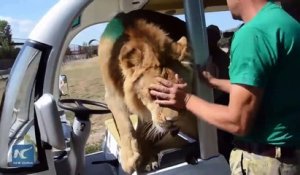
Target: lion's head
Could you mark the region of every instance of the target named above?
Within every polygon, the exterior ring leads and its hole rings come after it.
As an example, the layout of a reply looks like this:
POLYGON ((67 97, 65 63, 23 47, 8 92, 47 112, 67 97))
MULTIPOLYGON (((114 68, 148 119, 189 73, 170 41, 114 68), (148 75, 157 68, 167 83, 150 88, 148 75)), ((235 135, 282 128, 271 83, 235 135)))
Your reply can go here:
POLYGON ((149 24, 142 20, 140 20, 135 24, 140 26, 127 30, 126 34, 130 39, 124 43, 120 50, 119 58, 119 64, 124 78, 124 82, 123 86, 125 101, 131 112, 136 113, 146 122, 153 122, 157 132, 164 132, 176 126, 176 122, 180 121, 180 112, 177 110, 161 106, 155 103, 153 98, 149 92, 149 85, 156 82, 155 77, 162 77, 175 82, 181 81, 174 76, 177 74, 184 79, 185 82, 188 82, 189 88, 188 90, 191 90, 190 85, 192 78, 192 63, 189 52, 187 40, 184 36, 179 41, 174 41, 168 37, 168 35, 156 26, 149 24))

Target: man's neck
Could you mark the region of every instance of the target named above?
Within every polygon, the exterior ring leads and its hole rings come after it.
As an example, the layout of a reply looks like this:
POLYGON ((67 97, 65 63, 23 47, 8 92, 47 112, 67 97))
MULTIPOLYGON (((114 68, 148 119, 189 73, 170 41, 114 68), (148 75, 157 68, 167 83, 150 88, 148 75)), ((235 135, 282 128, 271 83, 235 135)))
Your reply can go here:
POLYGON ((256 0, 252 1, 248 1, 248 4, 245 4, 244 7, 244 13, 242 15, 242 20, 246 23, 254 18, 264 6, 267 2, 268 1, 260 0, 256 0))

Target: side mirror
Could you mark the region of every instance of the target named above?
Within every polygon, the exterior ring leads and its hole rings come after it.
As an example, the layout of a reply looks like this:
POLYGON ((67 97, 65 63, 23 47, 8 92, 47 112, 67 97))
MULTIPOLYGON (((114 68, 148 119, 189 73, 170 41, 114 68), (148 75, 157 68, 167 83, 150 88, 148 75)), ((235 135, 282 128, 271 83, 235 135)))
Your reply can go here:
POLYGON ((60 96, 65 96, 69 95, 69 91, 68 84, 67 76, 65 75, 59 75, 59 88, 60 96))

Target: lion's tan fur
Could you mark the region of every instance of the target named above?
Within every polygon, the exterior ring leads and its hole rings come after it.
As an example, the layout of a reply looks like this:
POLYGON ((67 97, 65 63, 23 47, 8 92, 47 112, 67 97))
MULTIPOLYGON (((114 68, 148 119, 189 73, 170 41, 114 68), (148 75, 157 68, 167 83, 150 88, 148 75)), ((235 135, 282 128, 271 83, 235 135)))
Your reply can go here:
POLYGON ((156 82, 155 77, 163 77, 174 82, 178 81, 175 77, 176 73, 186 81, 189 85, 188 90, 191 91, 191 83, 193 79, 192 62, 188 49, 186 38, 184 37, 177 42, 169 38, 167 34, 156 26, 143 20, 138 20, 133 28, 128 28, 124 31, 128 38, 120 47, 116 52, 112 54, 115 44, 109 39, 104 37, 100 40, 99 51, 99 55, 101 67, 101 72, 105 86, 106 92, 105 99, 115 119, 120 136, 120 145, 121 163, 124 170, 129 173, 140 168, 141 165, 148 163, 153 155, 148 155, 148 142, 157 147, 154 153, 164 148, 177 147, 181 147, 184 143, 179 137, 173 137, 168 134, 159 141, 147 141, 147 136, 140 130, 145 130, 146 123, 153 122, 153 126, 163 128, 170 125, 170 120, 184 132, 197 139, 196 119, 187 112, 174 110, 169 108, 159 106, 149 94, 149 85, 156 82), (132 113, 139 115, 138 131, 134 130, 129 118, 132 113))

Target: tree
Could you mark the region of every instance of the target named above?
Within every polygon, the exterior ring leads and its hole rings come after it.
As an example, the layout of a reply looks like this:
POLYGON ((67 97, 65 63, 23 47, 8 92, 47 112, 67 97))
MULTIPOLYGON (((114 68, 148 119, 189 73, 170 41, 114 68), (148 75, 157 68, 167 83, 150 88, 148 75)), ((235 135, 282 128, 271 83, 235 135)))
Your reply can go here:
POLYGON ((12 47, 12 39, 11 28, 7 21, 4 20, 0 20, 0 43, 2 48, 7 49, 11 49, 12 47))
POLYGON ((82 53, 86 55, 86 58, 89 58, 89 49, 88 51, 89 47, 88 49, 88 44, 85 42, 84 41, 81 47, 81 49, 82 53))
POLYGON ((14 48, 12 38, 11 26, 10 25, 7 21, 3 20, 0 20, 0 59, 3 58, 12 58, 14 59, 18 53, 18 51, 19 49, 14 48))
POLYGON ((70 46, 66 49, 66 51, 65 55, 71 55, 72 54, 70 46))

